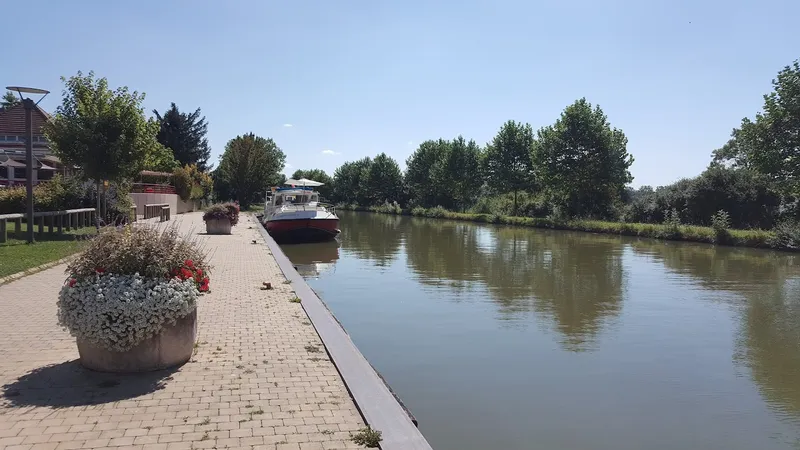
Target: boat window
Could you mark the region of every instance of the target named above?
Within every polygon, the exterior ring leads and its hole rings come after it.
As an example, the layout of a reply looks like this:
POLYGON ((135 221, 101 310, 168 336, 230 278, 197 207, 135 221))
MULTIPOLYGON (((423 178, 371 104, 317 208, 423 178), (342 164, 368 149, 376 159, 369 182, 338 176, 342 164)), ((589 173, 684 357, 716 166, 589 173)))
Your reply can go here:
POLYGON ((276 197, 275 205, 281 205, 283 202, 283 197, 281 196, 277 196, 279 197, 276 197))

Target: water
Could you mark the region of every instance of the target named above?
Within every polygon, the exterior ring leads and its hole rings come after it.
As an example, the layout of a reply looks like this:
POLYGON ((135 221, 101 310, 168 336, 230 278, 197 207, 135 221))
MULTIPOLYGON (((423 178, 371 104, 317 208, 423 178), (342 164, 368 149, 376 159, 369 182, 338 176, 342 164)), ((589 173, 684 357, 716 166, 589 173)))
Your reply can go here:
POLYGON ((547 449, 800 449, 800 255, 618 237, 371 214, 342 212, 340 243, 284 246, 284 251, 336 315, 358 346, 420 422, 422 432, 436 450, 547 449))

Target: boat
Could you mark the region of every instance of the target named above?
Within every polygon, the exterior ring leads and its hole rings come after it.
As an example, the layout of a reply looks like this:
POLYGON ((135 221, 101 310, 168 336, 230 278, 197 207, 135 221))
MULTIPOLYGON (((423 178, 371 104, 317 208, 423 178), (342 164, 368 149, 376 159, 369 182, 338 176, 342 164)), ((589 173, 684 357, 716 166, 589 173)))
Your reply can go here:
POLYGON ((324 185, 322 183, 303 178, 298 180, 290 179, 285 182, 285 187, 276 187, 272 188, 265 199, 265 207, 261 220, 268 233, 279 243, 297 243, 320 242, 334 240, 339 233, 339 219, 335 213, 335 208, 331 205, 320 202, 320 194, 312 188, 324 185))

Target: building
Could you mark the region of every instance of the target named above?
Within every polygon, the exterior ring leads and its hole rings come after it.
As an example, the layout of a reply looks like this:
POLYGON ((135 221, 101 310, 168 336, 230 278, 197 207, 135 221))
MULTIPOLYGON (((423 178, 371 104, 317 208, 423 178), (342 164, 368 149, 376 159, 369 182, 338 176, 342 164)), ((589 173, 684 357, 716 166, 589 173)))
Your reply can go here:
MULTIPOLYGON (((0 186, 25 185, 27 175, 26 156, 26 135, 25 110, 23 104, 18 104, 9 108, 0 110, 0 186)), ((45 111, 37 106, 34 110, 32 115, 33 135, 33 151, 34 161, 33 180, 34 184, 51 179, 57 173, 63 173, 65 169, 60 160, 50 151, 49 144, 43 132, 43 125, 50 119, 50 115, 45 111)))

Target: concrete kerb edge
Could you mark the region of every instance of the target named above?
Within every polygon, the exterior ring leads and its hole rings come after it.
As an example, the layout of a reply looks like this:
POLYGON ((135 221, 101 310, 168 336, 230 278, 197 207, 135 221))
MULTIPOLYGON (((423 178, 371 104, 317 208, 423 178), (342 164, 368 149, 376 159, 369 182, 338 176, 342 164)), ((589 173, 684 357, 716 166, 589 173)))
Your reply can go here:
POLYGON ((72 255, 59 260, 47 263, 4 277, 0 279, 0 286, 4 285, 22 278, 42 271, 68 262, 76 256, 72 255))
POLYGON ((342 326, 320 298, 295 269, 280 247, 271 237, 253 214, 247 215, 254 220, 260 233, 284 275, 291 282, 297 297, 301 299, 301 304, 325 347, 328 354, 341 377, 364 421, 375 430, 381 431, 383 439, 380 444, 382 450, 432 450, 430 445, 413 422, 404 405, 400 403, 386 383, 356 347, 342 326))

